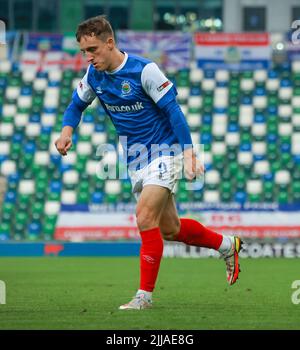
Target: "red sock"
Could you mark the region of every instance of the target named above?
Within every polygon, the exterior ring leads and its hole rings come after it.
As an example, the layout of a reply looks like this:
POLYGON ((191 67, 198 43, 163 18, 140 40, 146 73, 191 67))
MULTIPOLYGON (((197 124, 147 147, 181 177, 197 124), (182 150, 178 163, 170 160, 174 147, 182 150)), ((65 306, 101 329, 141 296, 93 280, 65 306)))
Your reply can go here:
POLYGON ((162 239, 159 227, 140 232, 142 243, 140 251, 140 289, 151 292, 153 291, 157 277, 160 265, 161 258, 163 253, 163 239, 162 239))
POLYGON ((175 240, 181 242, 191 245, 203 247, 210 248, 217 250, 220 246, 223 240, 223 236, 211 230, 200 223, 192 219, 180 219, 181 225, 180 231, 177 236, 175 240))

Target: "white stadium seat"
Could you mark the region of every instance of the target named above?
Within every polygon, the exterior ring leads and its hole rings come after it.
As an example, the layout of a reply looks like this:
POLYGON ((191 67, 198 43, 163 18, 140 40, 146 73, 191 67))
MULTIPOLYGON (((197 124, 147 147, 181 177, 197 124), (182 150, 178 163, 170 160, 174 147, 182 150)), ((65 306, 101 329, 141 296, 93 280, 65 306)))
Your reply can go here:
POLYGON ((57 87, 47 87, 45 91, 44 104, 45 107, 48 108, 55 108, 58 106, 59 102, 59 88, 57 87))
POLYGON ((279 79, 275 78, 271 79, 267 79, 266 84, 266 89, 269 91, 277 91, 279 88, 280 84, 279 79))
POLYGON ((300 155, 300 133, 295 133, 292 135, 291 142, 291 148, 292 154, 296 155, 300 155))
POLYGON ((253 107, 254 106, 243 105, 241 105, 239 109, 239 122, 242 127, 252 126, 254 114, 253 107))
POLYGON ((241 165, 248 165, 252 164, 253 158, 253 156, 251 152, 239 152, 238 155, 238 163, 241 165))
POLYGON ((92 152, 92 146, 90 142, 83 141, 79 141, 77 144, 77 153, 83 155, 90 155, 92 152))
POLYGON ((62 71, 57 69, 55 70, 53 70, 49 71, 48 76, 49 81, 52 81, 57 82, 61 80, 62 76, 62 71))
POLYGON ((262 109, 267 107, 267 97, 265 96, 254 96, 253 99, 253 104, 254 108, 262 109))
POLYGON ((253 142, 252 145, 252 153, 255 155, 261 156, 266 154, 266 143, 264 142, 253 142))
POLYGON ((300 96, 293 96, 291 102, 292 106, 298 108, 300 108, 300 96))
POLYGON ((291 99, 293 91, 291 87, 281 87, 278 94, 280 99, 291 99))
POLYGON ((278 108, 278 115, 281 117, 290 117, 292 114, 292 107, 289 105, 279 105, 278 108))
POLYGON ((214 79, 203 79, 202 82, 202 89, 206 91, 211 91, 215 89, 215 87, 216 83, 214 79))
POLYGON ((9 155, 10 151, 10 142, 4 141, 0 141, 0 155, 9 155))
POLYGON ((13 135, 14 129, 14 125, 11 123, 0 123, 0 135, 2 136, 11 137, 13 135))
POLYGON ((97 167, 99 163, 98 161, 92 160, 88 160, 86 164, 86 173, 93 176, 95 175, 97 171, 97 167))
POLYGON ((247 181, 247 186, 246 184, 247 192, 250 194, 260 194, 262 191, 262 184, 261 180, 251 180, 247 181))
POLYGON ((52 96, 54 97, 45 97, 44 100, 44 107, 47 108, 57 108, 59 104, 59 99, 58 95, 57 97, 52 96))
POLYGON ((215 75, 215 80, 218 82, 227 82, 229 79, 229 71, 227 70, 216 70, 215 75))
POLYGON ((18 98, 17 105, 22 108, 30 108, 32 104, 32 96, 19 96, 18 98))
POLYGON ((292 130, 292 125, 289 123, 279 123, 278 128, 278 134, 281 136, 291 136, 293 129, 292 130))
POLYGON ((18 189, 20 194, 29 194, 29 195, 34 193, 35 191, 35 182, 32 180, 20 180, 19 184, 19 188, 18 189))
POLYGON ((292 141, 291 152, 292 154, 296 155, 300 155, 300 142, 295 143, 293 142, 292 141))
POLYGON ((225 155, 226 153, 226 144, 223 142, 213 142, 212 145, 211 150, 212 154, 217 155, 225 155))
POLYGON ((269 162, 265 160, 260 160, 262 161, 256 161, 254 164, 254 173, 260 175, 264 175, 269 173, 270 171, 270 166, 269 162))
POLYGON ((117 194, 121 193, 121 182, 118 180, 106 180, 105 185, 105 192, 108 194, 117 194))
POLYGON ((191 69, 190 74, 190 82, 193 83, 200 83, 202 81, 203 77, 203 71, 201 69, 193 68, 195 69, 191 69))
POLYGON ((41 91, 45 90, 47 88, 48 84, 48 80, 45 78, 36 78, 33 83, 33 86, 34 90, 41 91))
POLYGON ((66 184, 77 184, 79 179, 79 175, 77 171, 75 170, 68 170, 63 173, 63 182, 66 184))
POLYGON ((1 60, 0 68, 0 72, 3 73, 9 73, 11 70, 11 62, 8 60, 1 60))
POLYGON ((81 123, 79 126, 79 134, 84 136, 88 136, 92 135, 93 132, 95 127, 94 123, 81 123))
POLYGON ((296 60, 292 62, 292 71, 296 73, 300 73, 300 60, 296 60))
POLYGON ((100 145, 107 142, 107 134, 104 132, 95 132, 92 134, 91 141, 93 145, 100 145))
POLYGON ((77 200, 76 192, 71 190, 66 190, 62 191, 61 199, 61 203, 64 204, 70 204, 68 205, 74 204, 78 201, 77 200))
POLYGON ((0 174, 5 175, 3 176, 8 176, 16 172, 16 163, 14 161, 10 160, 6 160, 2 162, 0 168, 0 174))
POLYGON ((209 203, 216 203, 220 202, 220 195, 218 191, 209 190, 205 190, 207 191, 204 191, 203 200, 204 202, 209 203))
POLYGON ((36 76, 36 70, 32 69, 27 69, 22 71, 22 78, 24 82, 29 83, 33 82, 35 80, 36 76))
POLYGON ((189 113, 191 114, 187 114, 187 121, 189 126, 192 127, 197 127, 201 126, 201 115, 197 113, 198 114, 193 114, 189 113))
POLYGON ((50 156, 48 151, 36 151, 34 157, 34 163, 40 165, 48 165, 50 160, 50 156))
POLYGON ((239 145, 240 141, 240 134, 237 132, 227 132, 225 136, 225 140, 226 144, 231 146, 235 146, 239 145))
POLYGON ((43 113, 41 117, 41 124, 44 126, 50 126, 48 127, 54 126, 56 122, 56 118, 55 114, 47 113, 43 113))
POLYGON ((23 127, 27 125, 29 121, 29 115, 26 113, 19 113, 15 115, 14 122, 17 127, 23 127))
POLYGON ((260 123, 256 123, 252 124, 252 135, 255 136, 265 136, 266 134, 266 124, 260 123))
POLYGON ((275 179, 274 179, 276 184, 283 185, 287 185, 289 184, 291 179, 290 172, 286 170, 280 170, 275 173, 275 179))
POLYGON ((218 108, 226 108, 228 105, 228 89, 226 88, 216 88, 214 92, 214 106, 218 108))
POLYGON ((267 78, 267 74, 266 70, 255 70, 253 74, 253 77, 256 82, 265 82, 265 81, 267 78))
POLYGON ((5 118, 6 116, 8 117, 15 116, 17 111, 17 108, 15 104, 4 104, 2 108, 2 114, 5 118))
POLYGON ((28 123, 26 126, 26 135, 30 137, 36 137, 40 135, 41 129, 41 124, 37 123, 28 123))
POLYGON ((292 117, 292 125, 295 126, 300 126, 300 114, 293 114, 292 117))
POLYGON ((20 94, 20 87, 16 86, 9 86, 6 88, 6 92, 5 94, 6 98, 15 100, 16 98, 17 100, 20 94))
POLYGON ((226 124, 224 124, 216 122, 216 123, 213 124, 212 130, 212 134, 215 136, 224 136, 226 133, 227 128, 226 124))
POLYGON ((220 175, 218 171, 216 170, 210 170, 205 173, 205 183, 211 185, 215 185, 220 183, 220 175))
POLYGON ((202 97, 200 96, 190 96, 188 99, 188 107, 193 108, 200 108, 202 105, 202 97))
POLYGON ((59 201, 47 201, 45 204, 44 209, 44 213, 47 215, 58 215, 60 211, 60 207, 61 205, 59 201))
POLYGON ((240 82, 240 89, 243 91, 252 91, 254 88, 254 80, 250 78, 242 78, 240 82))

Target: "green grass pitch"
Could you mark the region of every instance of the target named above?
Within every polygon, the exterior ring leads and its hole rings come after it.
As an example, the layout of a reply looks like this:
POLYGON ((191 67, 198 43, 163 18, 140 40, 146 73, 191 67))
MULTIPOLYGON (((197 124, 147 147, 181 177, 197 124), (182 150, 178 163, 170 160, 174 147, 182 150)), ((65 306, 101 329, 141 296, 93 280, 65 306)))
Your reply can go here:
POLYGON ((0 305, 0 329, 32 329, 37 330, 60 329, 68 330, 89 329, 115 330, 128 329, 156 329, 173 330, 195 329, 199 330, 228 329, 300 329, 300 304, 293 304, 291 300, 293 280, 300 280, 300 261, 296 259, 242 259, 240 279, 231 287, 227 285, 225 274, 225 265, 222 260, 213 258, 199 259, 165 258, 162 262, 158 281, 154 296, 154 309, 138 311, 119 311, 118 306, 128 301, 137 290, 139 275, 139 258, 78 258, 46 257, 44 258, 0 258, 0 279, 6 283, 6 304, 0 305))

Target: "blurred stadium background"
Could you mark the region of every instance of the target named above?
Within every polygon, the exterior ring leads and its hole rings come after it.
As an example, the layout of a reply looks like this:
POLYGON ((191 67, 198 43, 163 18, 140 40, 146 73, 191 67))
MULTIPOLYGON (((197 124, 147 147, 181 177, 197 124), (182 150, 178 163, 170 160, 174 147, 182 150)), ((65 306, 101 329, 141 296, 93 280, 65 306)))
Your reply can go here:
MULTIPOLYGON (((139 237, 135 226, 134 203, 129 180, 103 180, 97 177, 95 171, 99 158, 96 154, 97 145, 104 143, 117 144, 116 132, 104 111, 96 101, 86 110, 74 138, 73 148, 66 157, 59 157, 53 143, 61 131, 62 117, 71 97, 72 92, 84 74, 86 65, 78 50, 74 35, 78 23, 86 18, 100 14, 106 14, 114 27, 119 47, 129 52, 144 55, 156 61, 177 86, 179 102, 186 116, 195 143, 204 145, 206 170, 205 184, 202 189, 187 190, 185 182, 180 180, 177 190, 178 209, 181 215, 188 215, 221 232, 233 232, 243 237, 247 244, 243 253, 245 257, 300 257, 300 36, 297 40, 297 30, 300 26, 300 5, 298 0, 152 0, 52 0, 0 0, 1 35, 0 86, 0 255, 138 255, 139 237)), ((165 256, 207 257, 213 252, 174 244, 166 244, 165 256)), ((108 154, 106 160, 112 164, 117 162, 116 154, 108 154)))

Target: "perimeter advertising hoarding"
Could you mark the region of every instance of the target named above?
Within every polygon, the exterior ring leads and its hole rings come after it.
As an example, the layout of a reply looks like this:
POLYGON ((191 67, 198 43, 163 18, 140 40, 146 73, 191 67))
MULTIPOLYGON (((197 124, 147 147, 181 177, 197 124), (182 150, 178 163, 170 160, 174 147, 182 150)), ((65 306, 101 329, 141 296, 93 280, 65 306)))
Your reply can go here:
POLYGON ((218 69, 241 70, 245 70, 266 69, 270 67, 272 55, 272 51, 270 41, 270 37, 269 33, 195 33, 194 37, 195 51, 194 50, 196 60, 199 68, 206 69, 218 69))
MULTIPOLYGON (((227 234, 231 234, 233 232, 241 237, 255 239, 263 239, 300 238, 300 218, 299 211, 213 211, 207 210, 200 212, 189 212, 181 216, 193 218, 214 230, 227 234)), ((131 213, 104 213, 88 211, 86 212, 75 211, 69 212, 62 211, 59 216, 56 230, 54 238, 58 240, 78 242, 100 240, 134 240, 139 239, 139 233, 136 224, 135 214, 131 213)))

